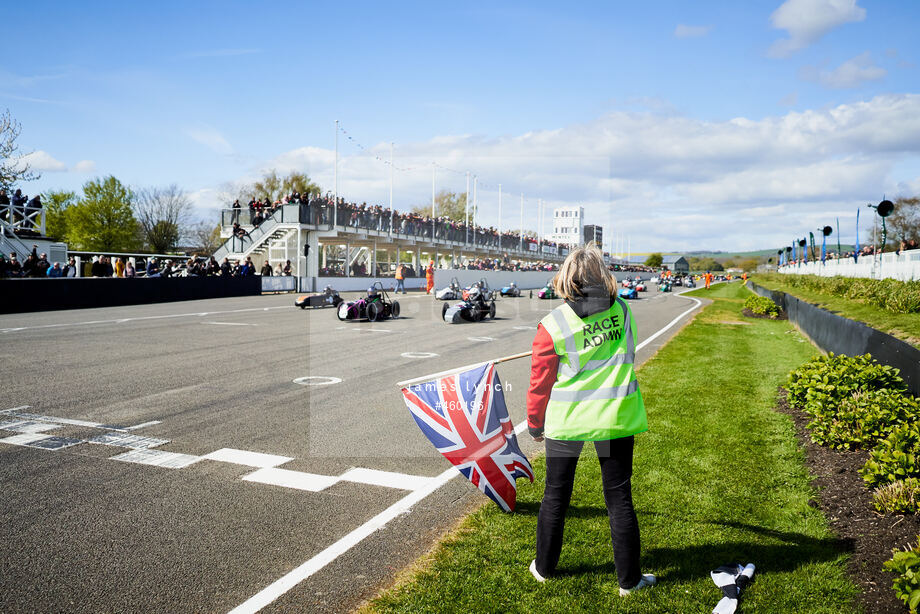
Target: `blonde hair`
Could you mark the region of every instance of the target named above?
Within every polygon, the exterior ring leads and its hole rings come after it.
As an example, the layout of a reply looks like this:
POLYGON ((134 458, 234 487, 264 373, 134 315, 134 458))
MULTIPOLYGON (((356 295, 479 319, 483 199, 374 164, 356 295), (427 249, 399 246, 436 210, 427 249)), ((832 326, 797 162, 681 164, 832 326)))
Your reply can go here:
POLYGON ((577 248, 568 255, 552 281, 556 294, 565 299, 572 300, 583 295, 583 290, 590 286, 604 286, 611 295, 616 292, 616 280, 604 262, 602 253, 593 242, 583 247, 577 248))

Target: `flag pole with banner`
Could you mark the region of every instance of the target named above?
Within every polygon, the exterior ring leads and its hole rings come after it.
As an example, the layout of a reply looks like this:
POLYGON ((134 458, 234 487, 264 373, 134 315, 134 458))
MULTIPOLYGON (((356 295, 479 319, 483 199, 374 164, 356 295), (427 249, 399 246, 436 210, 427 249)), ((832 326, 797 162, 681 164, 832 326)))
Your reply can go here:
POLYGON ((507 512, 514 511, 516 504, 516 479, 526 478, 533 482, 534 472, 528 460, 520 448, 505 404, 502 387, 495 364, 532 354, 528 352, 399 383, 409 412, 427 439, 477 488, 507 512))
POLYGON ((854 252, 853 254, 854 262, 858 262, 858 255, 860 247, 859 246, 859 214, 860 210, 857 208, 856 223, 856 236, 854 252))

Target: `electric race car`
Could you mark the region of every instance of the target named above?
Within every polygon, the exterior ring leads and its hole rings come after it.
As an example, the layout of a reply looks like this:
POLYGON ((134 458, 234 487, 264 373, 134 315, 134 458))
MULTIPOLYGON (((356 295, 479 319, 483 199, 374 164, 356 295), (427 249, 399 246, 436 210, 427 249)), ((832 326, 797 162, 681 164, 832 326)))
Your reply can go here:
POLYGON ((326 286, 322 293, 311 295, 302 295, 297 297, 294 304, 303 309, 307 307, 318 308, 330 306, 336 307, 344 301, 339 295, 337 291, 330 286, 326 286))
POLYGON ((509 286, 504 286, 501 288, 500 295, 503 297, 507 296, 510 297, 521 297, 521 292, 516 283, 512 281, 509 286))
POLYGON ((367 319, 372 322, 389 318, 399 318, 400 308, 398 301, 391 301, 380 282, 375 282, 368 290, 367 296, 358 300, 340 303, 337 309, 337 317, 342 321, 367 319))
POLYGON ((489 317, 495 319, 496 307, 494 298, 490 293, 486 294, 475 284, 465 293, 466 297, 462 302, 452 305, 445 303, 442 308, 442 317, 446 323, 459 323, 464 321, 477 322, 489 317))
POLYGON ((541 299, 556 299, 557 297, 551 280, 547 282, 544 288, 540 289, 537 294, 537 297, 541 299))
POLYGON ((638 299, 638 291, 634 288, 621 288, 619 291, 619 297, 627 299, 638 299))
POLYGON ((435 298, 439 300, 455 300, 460 299, 463 290, 457 278, 453 277, 449 285, 435 293, 435 298))

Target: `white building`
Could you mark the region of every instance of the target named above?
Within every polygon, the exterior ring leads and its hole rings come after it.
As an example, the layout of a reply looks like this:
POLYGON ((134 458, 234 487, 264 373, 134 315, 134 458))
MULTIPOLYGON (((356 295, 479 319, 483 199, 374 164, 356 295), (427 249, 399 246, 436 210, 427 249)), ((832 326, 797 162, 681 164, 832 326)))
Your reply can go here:
POLYGON ((580 206, 573 207, 562 207, 554 209, 553 226, 553 231, 549 238, 556 243, 561 243, 571 245, 580 245, 583 243, 584 221, 584 208, 580 206))

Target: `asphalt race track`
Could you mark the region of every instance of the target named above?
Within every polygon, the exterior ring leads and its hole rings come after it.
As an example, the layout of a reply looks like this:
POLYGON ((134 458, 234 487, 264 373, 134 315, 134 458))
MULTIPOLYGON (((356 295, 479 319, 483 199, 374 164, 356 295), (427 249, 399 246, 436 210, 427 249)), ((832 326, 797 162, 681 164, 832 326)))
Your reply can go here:
MULTIPOLYGON (((396 321, 341 323, 332 309, 295 309, 292 294, 0 316, 0 338, 5 366, 0 402, 0 520, 0 612, 212 612, 251 611, 270 600, 265 612, 346 612, 375 593, 468 510, 486 499, 465 479, 431 481, 451 467, 423 437, 406 410, 396 382, 530 349, 536 323, 558 302, 525 298, 498 300, 497 320, 449 326, 440 320, 441 303, 425 295, 399 296, 403 316, 396 321), (387 509, 397 510, 379 532, 364 524, 387 509), (301 581, 265 589, 299 566, 301 581), (363 526, 369 535, 346 536, 363 526)), ((695 305, 690 299, 651 291, 632 303, 641 342, 695 305)), ((513 423, 522 423, 530 362, 524 359, 498 365, 513 423)), ((642 363, 690 317, 686 316, 637 353, 642 363)), ((526 454, 538 450, 526 432, 520 439, 526 454)))

